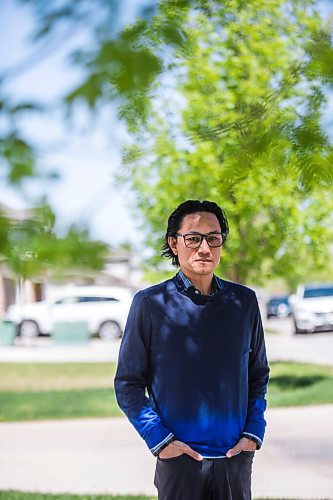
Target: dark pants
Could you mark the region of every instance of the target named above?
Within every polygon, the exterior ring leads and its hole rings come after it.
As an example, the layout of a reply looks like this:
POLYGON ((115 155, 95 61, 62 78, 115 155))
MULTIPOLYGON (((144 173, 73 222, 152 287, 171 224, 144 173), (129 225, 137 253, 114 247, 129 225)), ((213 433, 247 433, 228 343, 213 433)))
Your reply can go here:
POLYGON ((205 459, 200 462, 195 460, 188 455, 184 454, 176 458, 164 459, 157 458, 154 483, 158 490, 158 500, 251 500, 251 477, 253 457, 255 452, 243 452, 231 458, 205 459))

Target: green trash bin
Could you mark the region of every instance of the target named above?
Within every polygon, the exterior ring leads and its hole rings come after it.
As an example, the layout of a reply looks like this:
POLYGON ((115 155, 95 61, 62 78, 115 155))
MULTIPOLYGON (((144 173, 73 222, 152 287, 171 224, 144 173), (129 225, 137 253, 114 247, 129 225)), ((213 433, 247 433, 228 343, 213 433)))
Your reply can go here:
POLYGON ((13 322, 9 321, 0 321, 0 346, 10 346, 14 345, 15 339, 17 332, 16 330, 16 326, 13 322))
POLYGON ((52 336, 54 343, 59 344, 85 344, 89 342, 90 338, 90 333, 86 322, 56 322, 53 329, 52 336))

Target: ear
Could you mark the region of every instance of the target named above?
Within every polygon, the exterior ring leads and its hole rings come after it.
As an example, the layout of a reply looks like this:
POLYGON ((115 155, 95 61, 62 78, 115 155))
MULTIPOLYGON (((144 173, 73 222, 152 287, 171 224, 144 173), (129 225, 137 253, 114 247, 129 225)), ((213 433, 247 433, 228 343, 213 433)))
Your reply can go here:
POLYGON ((175 256, 176 255, 178 254, 177 243, 177 238, 172 236, 169 236, 168 239, 168 243, 171 249, 175 256))

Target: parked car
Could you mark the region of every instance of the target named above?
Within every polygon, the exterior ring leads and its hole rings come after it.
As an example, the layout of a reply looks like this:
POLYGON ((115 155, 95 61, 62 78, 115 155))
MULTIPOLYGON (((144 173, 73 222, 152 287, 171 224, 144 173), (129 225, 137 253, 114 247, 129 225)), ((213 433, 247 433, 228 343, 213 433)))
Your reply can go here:
POLYGON ((297 290, 296 294, 292 296, 292 305, 294 324, 296 334, 303 333, 311 333, 318 331, 333 330, 333 284, 326 284, 312 285, 300 285, 297 290))
POLYGON ((13 305, 8 308, 5 319, 16 323, 19 335, 29 338, 52 333, 54 322, 68 322, 82 321, 87 323, 90 333, 99 335, 103 340, 109 340, 121 337, 124 329, 132 299, 132 293, 128 290, 120 287, 86 286, 76 286, 67 289, 57 297, 39 302, 29 303, 21 305, 13 305))
POLYGON ((279 296, 274 296, 270 298, 266 304, 266 316, 268 319, 272 317, 288 317, 291 313, 291 306, 289 302, 289 295, 281 295, 279 296))

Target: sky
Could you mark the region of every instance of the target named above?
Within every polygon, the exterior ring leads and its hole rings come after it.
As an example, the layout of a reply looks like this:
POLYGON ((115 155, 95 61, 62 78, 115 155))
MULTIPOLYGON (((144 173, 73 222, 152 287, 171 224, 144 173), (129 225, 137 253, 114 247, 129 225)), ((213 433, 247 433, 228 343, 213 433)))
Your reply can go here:
MULTIPOLYGON (((117 120, 114 113, 109 109, 102 113, 98 119, 94 119, 82 109, 77 109, 74 115, 76 123, 81 125, 74 131, 69 122, 63 120, 63 108, 59 105, 60 96, 76 85, 80 80, 80 73, 72 69, 65 57, 69 48, 76 43, 86 43, 85 34, 80 32, 74 33, 68 40, 61 43, 60 49, 53 51, 43 51, 37 59, 39 64, 31 64, 30 57, 35 54, 39 47, 31 45, 29 38, 32 33, 34 24, 30 8, 17 0, 0 0, 0 72, 9 68, 22 67, 22 62, 27 64, 25 71, 15 75, 4 85, 4 91, 18 99, 53 101, 54 105, 46 114, 30 115, 22 124, 25 135, 38 147, 42 171, 56 171, 60 173, 60 180, 52 182, 46 180, 30 185, 28 191, 30 199, 27 203, 8 186, 0 185, 0 201, 14 208, 22 208, 44 193, 58 216, 58 231, 62 230, 72 223, 77 223, 89 227, 92 238, 102 239, 115 246, 124 241, 140 244, 143 238, 138 223, 134 218, 134 210, 129 208, 134 199, 128 189, 115 185, 113 174, 121 168, 120 146, 126 136, 125 130, 117 120)), ((134 19, 135 7, 141 0, 126 0, 127 9, 123 16, 123 22, 130 22, 134 19)), ((328 105, 325 120, 327 124, 332 123, 333 97, 328 105)), ((333 9, 333 1, 321 2, 322 10, 325 14, 333 9)))
MULTIPOLYGON (((142 239, 141 233, 129 207, 131 195, 127 189, 120 189, 113 180, 113 175, 121 166, 120 151, 119 144, 124 140, 125 132, 110 110, 94 120, 82 109, 75 112, 75 120, 80 124, 79 129, 74 132, 72 127, 63 120, 63 109, 56 103, 48 114, 30 115, 22 124, 25 135, 36 144, 40 155, 40 163, 43 170, 59 172, 61 177, 57 182, 39 181, 28 188, 29 199, 37 198, 41 193, 45 193, 59 220, 59 232, 72 223, 89 226, 92 238, 102 239, 113 245, 126 241, 139 244, 142 239)), ((79 73, 71 69, 65 57, 68 48, 83 35, 77 32, 62 49, 51 52, 45 57, 37 58, 41 61, 22 73, 13 76, 4 87, 8 94, 18 99, 50 101, 59 101, 59 97, 75 85, 80 79, 79 73)), ((30 9, 14 0, 2 0, 0 8, 0 44, 1 50, 0 71, 19 66, 37 51, 28 41, 34 24, 30 9)), ((14 208, 22 208, 27 205, 26 201, 8 186, 1 185, 0 190, 0 201, 14 208)), ((129 21, 132 15, 127 12, 129 21)), ((135 5, 136 1, 128 3, 135 5)))

